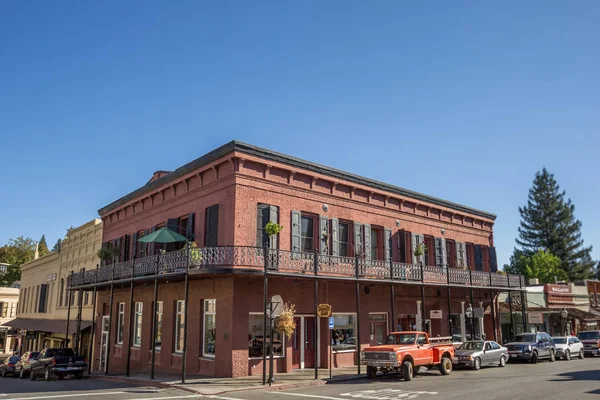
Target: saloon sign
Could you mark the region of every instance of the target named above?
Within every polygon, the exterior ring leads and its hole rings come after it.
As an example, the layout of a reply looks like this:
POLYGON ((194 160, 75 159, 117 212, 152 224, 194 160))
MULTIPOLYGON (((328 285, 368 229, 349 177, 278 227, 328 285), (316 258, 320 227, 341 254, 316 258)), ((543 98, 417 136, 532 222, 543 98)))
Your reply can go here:
POLYGON ((564 294, 570 294, 571 292, 571 287, 567 285, 560 285, 548 284, 547 287, 547 292, 549 293, 564 294))

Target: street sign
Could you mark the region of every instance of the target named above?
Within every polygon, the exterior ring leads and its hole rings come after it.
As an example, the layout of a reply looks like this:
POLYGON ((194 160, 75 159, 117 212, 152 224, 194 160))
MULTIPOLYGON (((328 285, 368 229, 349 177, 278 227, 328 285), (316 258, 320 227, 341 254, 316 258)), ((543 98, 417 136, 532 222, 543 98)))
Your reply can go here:
POLYGON ((330 317, 331 315, 331 306, 328 304, 319 304, 317 308, 317 313, 319 317, 330 317))
POLYGON ((329 330, 334 329, 334 317, 329 317, 329 330))

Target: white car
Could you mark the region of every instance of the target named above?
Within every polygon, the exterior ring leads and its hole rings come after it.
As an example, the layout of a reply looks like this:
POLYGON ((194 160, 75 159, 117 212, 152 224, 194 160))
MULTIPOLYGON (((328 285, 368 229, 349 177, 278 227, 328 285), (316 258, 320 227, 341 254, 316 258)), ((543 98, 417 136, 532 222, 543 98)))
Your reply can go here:
POLYGON ((584 356, 584 349, 583 345, 577 337, 573 336, 561 337, 552 337, 555 344, 556 354, 556 358, 562 358, 566 360, 571 360, 572 357, 578 357, 583 360, 584 356))

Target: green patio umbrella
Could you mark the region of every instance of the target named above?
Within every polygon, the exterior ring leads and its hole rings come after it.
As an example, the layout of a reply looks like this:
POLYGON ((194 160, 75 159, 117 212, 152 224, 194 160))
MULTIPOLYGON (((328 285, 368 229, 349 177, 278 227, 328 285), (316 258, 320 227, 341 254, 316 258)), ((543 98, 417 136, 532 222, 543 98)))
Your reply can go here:
POLYGON ((138 240, 139 242, 148 243, 173 243, 178 242, 187 241, 187 238, 171 230, 166 227, 164 227, 150 234, 143 237, 138 240))

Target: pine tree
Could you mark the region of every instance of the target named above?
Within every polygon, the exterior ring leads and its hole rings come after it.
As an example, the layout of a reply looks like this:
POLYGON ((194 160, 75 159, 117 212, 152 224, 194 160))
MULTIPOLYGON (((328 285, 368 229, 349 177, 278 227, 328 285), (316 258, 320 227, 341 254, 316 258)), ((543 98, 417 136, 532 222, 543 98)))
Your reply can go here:
POLYGON ((54 246, 52 250, 52 252, 60 251, 61 249, 62 242, 60 238, 59 238, 54 246))
POLYGON ((585 248, 581 233, 581 222, 574 217, 574 206, 570 199, 565 200, 565 191, 561 191, 553 175, 544 168, 541 172, 537 172, 529 193, 527 205, 519 209, 521 216, 521 222, 518 231, 520 236, 515 240, 525 253, 530 255, 539 250, 546 250, 561 259, 561 267, 572 281, 593 277, 595 263, 591 258, 591 246, 585 248))
POLYGON ((45 235, 43 234, 39 242, 38 247, 39 256, 41 257, 46 255, 50 253, 46 242, 45 235))

